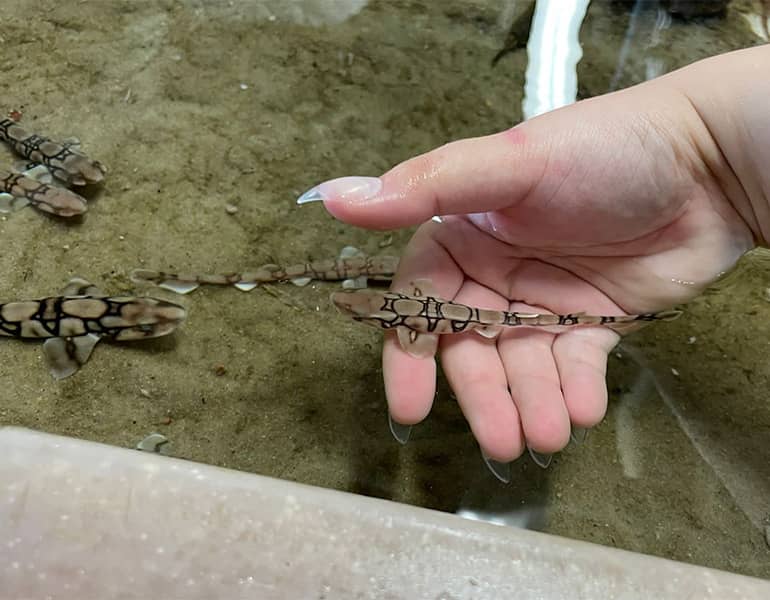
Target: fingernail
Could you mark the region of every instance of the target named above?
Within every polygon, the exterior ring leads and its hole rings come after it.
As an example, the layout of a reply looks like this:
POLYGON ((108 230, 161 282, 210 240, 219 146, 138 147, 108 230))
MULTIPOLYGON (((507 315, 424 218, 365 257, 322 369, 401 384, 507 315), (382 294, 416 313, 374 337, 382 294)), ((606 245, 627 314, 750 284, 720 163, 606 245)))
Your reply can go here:
POLYGON ((588 430, 583 428, 573 427, 571 431, 570 436, 571 440, 577 445, 578 445, 584 442, 587 436, 588 430))
POLYGON ((529 454, 535 463, 542 468, 545 469, 550 465, 552 458, 551 454, 537 452, 528 447, 529 454))
POLYGON ((506 484, 510 482, 510 464, 508 463, 501 462, 491 459, 482 449, 482 457, 488 469, 497 479, 506 484))
POLYGON ((476 226, 484 231, 495 233, 499 232, 499 225, 498 227, 499 220, 495 218, 495 214, 488 212, 482 213, 472 213, 467 215, 469 220, 476 226))
POLYGON ((382 187, 382 181, 376 177, 355 177, 343 177, 324 182, 304 192, 297 200, 297 204, 303 204, 316 201, 324 201, 334 198, 350 204, 356 204, 361 203, 378 194, 382 187))
POLYGON ((393 436, 400 444, 405 445, 409 439, 412 427, 411 425, 405 425, 395 422, 389 413, 388 417, 389 427, 393 436))

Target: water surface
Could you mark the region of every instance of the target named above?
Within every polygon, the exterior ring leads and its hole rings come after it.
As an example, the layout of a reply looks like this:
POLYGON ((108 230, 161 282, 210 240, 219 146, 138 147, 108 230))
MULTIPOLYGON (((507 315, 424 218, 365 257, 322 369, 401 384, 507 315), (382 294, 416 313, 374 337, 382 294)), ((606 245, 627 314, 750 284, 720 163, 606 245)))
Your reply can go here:
MULTIPOLYGON (((110 166, 109 176, 81 224, 62 223, 27 208, 0 221, 3 249, 0 296, 17 299, 55 294, 73 274, 87 277, 113 294, 134 291, 127 274, 137 266, 172 270, 231 271, 273 262, 285 264, 332 257, 350 243, 369 253, 399 253, 411 232, 367 232, 336 222, 317 205, 298 208, 293 199, 313 183, 345 174, 377 175, 399 161, 454 139, 499 131, 520 121, 528 56, 523 44, 507 34, 523 8, 517 3, 487 0, 432 2, 339 1, 249 2, 160 1, 66 3, 42 0, 0 4, 3 106, 21 111, 28 128, 56 137, 79 136, 86 151, 110 166)), ((252 292, 206 288, 183 298, 152 292, 184 303, 191 315, 177 336, 141 344, 100 346, 80 373, 57 384, 45 370, 37 343, 0 343, 0 422, 129 447, 156 430, 169 438, 174 456, 302 482, 543 529, 548 532, 766 578, 770 577, 770 552, 764 540, 770 517, 770 368, 765 358, 770 342, 770 274, 753 258, 737 278, 695 302, 682 319, 628 338, 609 364, 609 414, 580 447, 569 447, 544 471, 525 458, 515 463, 511 485, 501 485, 485 470, 475 443, 447 387, 442 385, 433 412, 402 448, 388 432, 379 360, 380 333, 340 318, 327 301, 333 284, 263 286, 252 292)), ((735 0, 722 17, 673 19, 653 2, 591 2, 580 30, 582 57, 577 67, 577 97, 585 97, 624 87, 712 54, 762 43, 755 3, 735 0)))

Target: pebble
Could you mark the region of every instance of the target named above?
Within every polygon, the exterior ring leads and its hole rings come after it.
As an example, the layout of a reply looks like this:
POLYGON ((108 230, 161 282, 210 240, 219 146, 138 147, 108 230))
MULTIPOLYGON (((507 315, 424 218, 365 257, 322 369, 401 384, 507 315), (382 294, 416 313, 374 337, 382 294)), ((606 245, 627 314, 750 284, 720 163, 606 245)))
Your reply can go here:
POLYGON ((170 444, 168 438, 158 433, 152 433, 139 442, 135 447, 137 450, 168 455, 170 450, 170 444))

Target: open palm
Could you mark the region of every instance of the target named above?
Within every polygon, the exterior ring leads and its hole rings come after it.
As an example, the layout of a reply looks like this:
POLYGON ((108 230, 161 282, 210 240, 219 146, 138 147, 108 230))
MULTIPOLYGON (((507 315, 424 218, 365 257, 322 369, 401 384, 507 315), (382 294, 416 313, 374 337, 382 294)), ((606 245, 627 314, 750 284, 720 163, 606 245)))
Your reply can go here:
MULTIPOLYGON (((456 142, 399 165, 381 178, 382 186, 375 199, 336 201, 332 186, 326 190, 326 208, 342 220, 369 227, 386 228, 422 222, 402 258, 392 289, 409 292, 413 280, 430 279, 437 296, 478 307, 509 310, 620 314, 661 310, 690 299, 734 264, 753 244, 752 232, 732 206, 703 156, 705 150, 697 142, 698 115, 678 96, 650 98, 642 110, 631 111, 622 92, 558 110, 497 135, 456 142)), ((484 454, 495 461, 510 461, 528 448, 546 454, 566 446, 572 427, 591 427, 604 416, 607 397, 605 378, 607 355, 620 337, 610 329, 595 327, 574 329, 558 335, 530 328, 511 328, 493 341, 471 333, 441 336, 439 348, 443 368, 484 454)), ((436 362, 412 357, 389 334, 383 352, 384 376, 391 418, 402 425, 416 424, 428 414, 435 392, 436 362)))

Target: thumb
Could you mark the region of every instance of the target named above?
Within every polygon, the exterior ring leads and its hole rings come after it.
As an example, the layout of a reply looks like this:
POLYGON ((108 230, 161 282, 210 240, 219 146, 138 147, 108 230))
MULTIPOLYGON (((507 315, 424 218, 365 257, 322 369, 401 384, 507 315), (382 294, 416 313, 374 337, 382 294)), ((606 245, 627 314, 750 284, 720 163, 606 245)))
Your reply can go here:
POLYGON ((501 209, 512 205, 525 196, 541 177, 546 163, 544 150, 536 145, 527 144, 526 122, 514 128, 489 136, 456 141, 401 163, 380 177, 345 177, 324 182, 305 192, 298 200, 299 204, 315 201, 323 201, 326 208, 335 218, 351 224, 372 229, 391 229, 423 223, 435 215, 478 213, 501 209))

